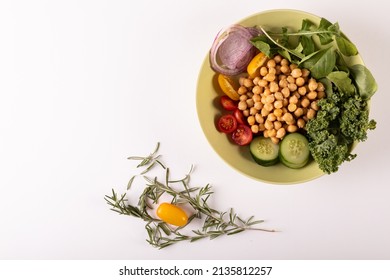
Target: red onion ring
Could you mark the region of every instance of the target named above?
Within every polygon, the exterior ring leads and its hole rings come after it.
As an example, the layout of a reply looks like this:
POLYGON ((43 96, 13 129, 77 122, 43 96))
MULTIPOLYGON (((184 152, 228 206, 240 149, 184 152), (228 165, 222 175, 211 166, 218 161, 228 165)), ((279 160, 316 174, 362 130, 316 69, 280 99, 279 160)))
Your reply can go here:
POLYGON ((261 32, 255 28, 249 27, 244 27, 240 25, 232 25, 218 33, 210 50, 210 66, 215 71, 225 75, 231 76, 239 74, 245 71, 247 65, 257 52, 254 46, 250 43, 250 39, 260 34, 261 32))

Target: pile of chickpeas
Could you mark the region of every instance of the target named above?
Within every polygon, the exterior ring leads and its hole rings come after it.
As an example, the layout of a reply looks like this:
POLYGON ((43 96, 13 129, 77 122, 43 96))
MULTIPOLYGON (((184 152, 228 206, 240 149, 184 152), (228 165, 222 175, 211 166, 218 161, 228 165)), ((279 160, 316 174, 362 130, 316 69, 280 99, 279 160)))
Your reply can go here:
POLYGON ((287 59, 283 58, 279 55, 275 55, 272 59, 268 59, 264 65, 251 77, 240 77, 239 82, 240 86, 237 92, 240 96, 240 100, 238 104, 238 109, 242 111, 253 133, 263 133, 264 137, 270 138, 276 144, 288 133, 296 132, 300 129, 305 129, 306 122, 315 117, 318 110, 318 100, 325 96, 325 89, 323 84, 310 77, 310 71, 306 69, 301 69, 295 64, 290 63, 287 59))

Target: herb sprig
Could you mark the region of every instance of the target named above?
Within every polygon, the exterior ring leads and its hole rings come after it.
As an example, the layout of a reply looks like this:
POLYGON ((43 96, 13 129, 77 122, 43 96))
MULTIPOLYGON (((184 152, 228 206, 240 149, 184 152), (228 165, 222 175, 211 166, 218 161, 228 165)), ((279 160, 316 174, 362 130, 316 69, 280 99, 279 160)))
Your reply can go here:
MULTIPOLYGON (((209 206, 208 202, 213 193, 212 188, 209 184, 203 187, 190 187, 189 184, 191 174, 193 170, 193 166, 184 178, 176 180, 170 179, 170 169, 163 164, 160 160, 161 156, 157 154, 160 144, 158 143, 154 151, 150 155, 143 157, 129 157, 128 160, 136 160, 141 161, 136 168, 145 168, 138 176, 142 176, 146 184, 142 193, 139 197, 137 205, 131 205, 128 200, 126 193, 120 195, 112 188, 112 194, 103 197, 112 210, 120 214, 140 218, 146 222, 145 228, 148 236, 147 242, 154 247, 161 249, 182 241, 186 241, 193 242, 204 238, 214 239, 220 236, 236 234, 248 230, 252 230, 270 232, 275 232, 275 230, 253 227, 256 225, 264 222, 264 220, 256 220, 254 216, 244 219, 237 215, 232 208, 227 211, 219 211, 209 206), (190 205, 194 213, 189 217, 187 225, 180 227, 174 227, 154 217, 151 213, 160 200, 163 195, 167 195, 171 197, 171 203, 176 204, 186 204, 190 205), (195 219, 203 219, 203 225, 198 229, 193 229, 188 233, 183 233, 185 228, 195 219), (162 168, 165 174, 164 178, 160 179, 156 176, 145 176, 156 166, 162 168), (177 187, 181 185, 181 190, 177 187)), ((127 191, 131 188, 137 175, 132 176, 127 186, 127 191)))

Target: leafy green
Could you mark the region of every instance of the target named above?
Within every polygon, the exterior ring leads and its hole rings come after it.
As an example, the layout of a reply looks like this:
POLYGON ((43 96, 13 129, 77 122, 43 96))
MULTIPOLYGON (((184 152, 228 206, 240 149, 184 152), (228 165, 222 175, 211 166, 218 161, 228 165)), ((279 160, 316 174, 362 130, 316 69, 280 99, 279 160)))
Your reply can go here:
POLYGON ((342 163, 353 159, 357 156, 350 153, 353 143, 367 140, 367 131, 375 128, 376 124, 375 120, 369 120, 369 113, 367 102, 377 90, 377 84, 371 72, 363 65, 357 65, 349 66, 343 58, 357 55, 358 51, 356 47, 341 31, 338 23, 332 23, 323 17, 317 26, 307 19, 302 20, 301 29, 296 32, 288 31, 287 27, 282 28, 280 33, 268 32, 261 27, 262 35, 253 39, 251 43, 270 57, 278 53, 291 62, 309 70, 312 77, 320 81, 325 87, 326 97, 318 102, 319 110, 315 118, 308 121, 306 128, 309 141, 309 146, 311 154, 322 170, 326 173, 336 172, 342 163), (319 48, 315 43, 314 38, 318 39, 320 43, 319 48))
POLYGON ((350 67, 351 74, 355 82, 358 91, 361 97, 365 100, 367 100, 371 98, 373 94, 377 91, 377 84, 373 76, 369 70, 363 65, 358 64, 350 67))
MULTIPOLYGON (((355 90, 352 84, 335 79, 340 87, 332 82, 332 93, 318 102, 320 109, 316 117, 307 123, 306 128, 309 139, 309 147, 311 154, 321 169, 326 173, 336 172, 341 164, 345 161, 349 161, 357 157, 349 151, 351 146, 354 142, 366 141, 367 137, 367 131, 375 128, 376 122, 373 120, 369 120, 369 113, 367 103, 355 90), (354 89, 351 90, 350 86, 354 89)), ((341 73, 336 73, 336 77, 340 78, 341 73)))

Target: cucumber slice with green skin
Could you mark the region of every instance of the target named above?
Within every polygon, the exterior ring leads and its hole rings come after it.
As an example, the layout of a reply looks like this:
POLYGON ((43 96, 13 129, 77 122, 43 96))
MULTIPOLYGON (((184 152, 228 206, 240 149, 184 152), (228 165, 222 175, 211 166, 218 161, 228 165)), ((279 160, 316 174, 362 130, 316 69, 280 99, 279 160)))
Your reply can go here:
POLYGON ((288 167, 296 169, 301 168, 307 164, 310 156, 309 145, 307 138, 303 135, 299 133, 292 133, 285 136, 281 142, 280 145, 279 157, 281 162, 288 167))
POLYGON ((250 152, 252 156, 256 163, 263 166, 270 166, 276 164, 279 160, 279 146, 278 144, 274 144, 270 138, 266 138, 262 136, 261 136, 254 138, 250 144, 250 152))

